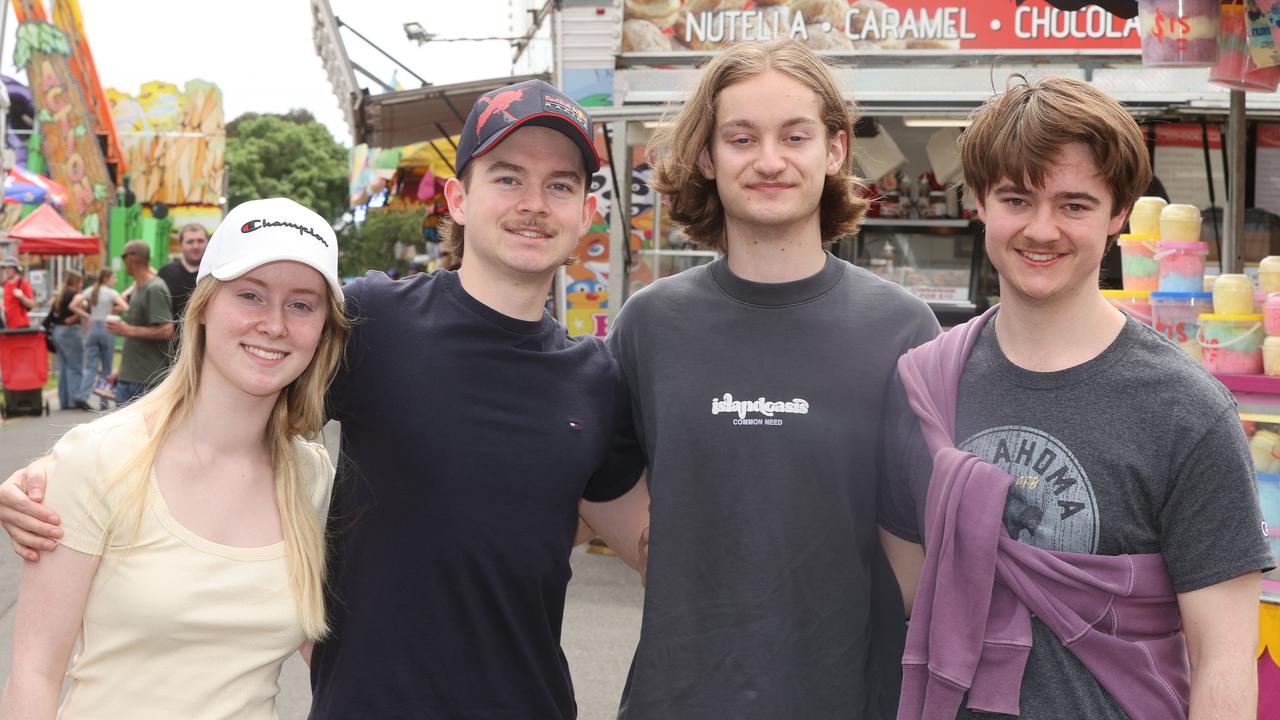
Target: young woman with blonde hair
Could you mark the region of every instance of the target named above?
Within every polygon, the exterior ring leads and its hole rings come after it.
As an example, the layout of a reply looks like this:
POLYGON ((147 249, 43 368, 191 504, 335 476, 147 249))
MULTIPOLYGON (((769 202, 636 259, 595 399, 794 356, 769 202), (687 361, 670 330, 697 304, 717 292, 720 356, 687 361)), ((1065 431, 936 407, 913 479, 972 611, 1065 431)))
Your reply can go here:
POLYGON ((350 325, 343 315, 335 233, 319 216, 287 199, 243 203, 230 213, 209 243, 185 317, 186 328, 172 372, 157 388, 127 408, 68 432, 53 449, 46 503, 61 515, 64 547, 24 566, 16 612, 12 668, 0 710, 4 718, 102 717, 274 719, 280 664, 299 647, 325 635, 323 527, 334 471, 324 448, 303 440, 322 430, 324 393, 338 365, 350 325), (78 639, 80 648, 68 673, 70 688, 60 710, 57 705, 66 664, 78 639))

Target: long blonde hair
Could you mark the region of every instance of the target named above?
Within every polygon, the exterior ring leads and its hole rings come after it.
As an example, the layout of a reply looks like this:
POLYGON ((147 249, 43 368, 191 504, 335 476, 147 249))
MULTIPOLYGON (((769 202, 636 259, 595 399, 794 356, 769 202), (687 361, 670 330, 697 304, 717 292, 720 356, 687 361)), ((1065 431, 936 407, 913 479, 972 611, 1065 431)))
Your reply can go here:
MULTIPOLYGON (((295 436, 313 437, 321 431, 325 422, 324 401, 326 390, 336 373, 351 326, 336 298, 329 292, 326 325, 315 354, 305 371, 278 395, 265 429, 275 480, 275 497, 282 526, 285 555, 300 623, 308 639, 321 639, 329 632, 324 608, 325 548, 324 530, 311 501, 310 478, 301 477, 292 446, 295 436)), ((208 275, 194 289, 184 316, 177 357, 166 379, 135 403, 149 422, 150 433, 145 446, 114 475, 107 489, 121 488, 124 500, 117 505, 107 525, 107 536, 130 525, 136 538, 149 497, 150 479, 161 447, 179 423, 191 414, 200 383, 205 347, 204 313, 223 283, 208 275)))

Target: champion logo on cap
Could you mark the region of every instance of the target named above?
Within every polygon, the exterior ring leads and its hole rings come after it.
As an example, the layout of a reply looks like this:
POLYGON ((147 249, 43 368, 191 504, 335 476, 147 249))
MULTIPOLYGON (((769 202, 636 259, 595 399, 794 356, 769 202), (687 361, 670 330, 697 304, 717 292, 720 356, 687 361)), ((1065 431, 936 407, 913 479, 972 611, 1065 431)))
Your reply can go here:
POLYGON ((328 247, 328 243, 317 231, 310 227, 299 224, 286 221, 272 221, 260 219, 255 219, 244 223, 241 228, 241 232, 245 234, 251 233, 259 229, 271 227, 287 227, 292 228, 298 231, 301 236, 303 234, 310 235, 326 247, 328 247))

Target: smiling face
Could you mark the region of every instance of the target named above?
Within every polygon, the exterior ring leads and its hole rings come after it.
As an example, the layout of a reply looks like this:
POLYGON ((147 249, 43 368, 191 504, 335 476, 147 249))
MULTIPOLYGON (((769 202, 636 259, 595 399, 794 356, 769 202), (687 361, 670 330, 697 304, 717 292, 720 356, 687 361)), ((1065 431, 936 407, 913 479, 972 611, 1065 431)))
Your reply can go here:
POLYGON ((256 398, 272 398, 301 375, 311 362, 324 329, 328 312, 328 286, 319 272, 307 265, 290 261, 278 261, 261 266, 233 280, 223 282, 209 303, 202 318, 205 334, 205 350, 202 366, 202 384, 208 385, 218 394, 237 392, 256 398))
POLYGON ((768 71, 725 87, 716 98, 716 124, 710 140, 710 148, 702 153, 698 165, 704 176, 713 181, 724 208, 727 234, 732 241, 736 229, 784 229, 806 225, 819 226, 819 207, 827 176, 838 173, 847 152, 847 137, 843 130, 829 138, 823 123, 819 95, 798 81, 778 71, 768 71))
POLYGON ((595 197, 586 194, 588 179, 582 154, 575 143, 558 131, 538 126, 520 127, 494 148, 468 163, 468 183, 452 177, 444 189, 453 221, 465 227, 465 252, 462 262, 467 271, 488 277, 500 276, 547 279, 567 260, 590 224, 596 203, 595 197))
POLYGON ((1066 145, 1046 174, 1042 186, 1030 188, 1002 177, 978 203, 979 218, 986 224, 985 249, 1000 276, 1001 302, 1025 302, 1033 305, 1056 304, 1097 296, 1098 274, 1108 237, 1118 233, 1127 215, 1126 208, 1114 209, 1114 200, 1088 149, 1081 142, 1066 145))

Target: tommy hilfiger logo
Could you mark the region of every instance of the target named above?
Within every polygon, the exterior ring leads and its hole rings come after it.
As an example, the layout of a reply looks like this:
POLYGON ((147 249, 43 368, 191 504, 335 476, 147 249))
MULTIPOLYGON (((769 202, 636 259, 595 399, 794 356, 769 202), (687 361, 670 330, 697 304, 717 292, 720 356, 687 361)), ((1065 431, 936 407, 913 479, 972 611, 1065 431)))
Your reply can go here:
POLYGON ((328 243, 323 237, 310 227, 290 222, 284 221, 251 220, 242 225, 241 232, 247 234, 263 228, 274 227, 287 227, 292 228, 298 231, 300 235, 305 234, 310 235, 327 247, 328 243))
POLYGON ((797 398, 790 401, 770 401, 762 397, 754 400, 735 400, 730 393, 725 393, 722 397, 713 398, 711 411, 714 416, 723 413, 735 413, 738 417, 733 420, 733 425, 783 425, 782 419, 773 417, 777 413, 808 414, 810 404, 806 400, 797 398), (747 418, 748 413, 756 413, 764 416, 764 418, 747 418))
POLYGON ((568 426, 570 430, 580 430, 584 428, 584 424, 578 420, 570 419, 568 422, 568 426))

